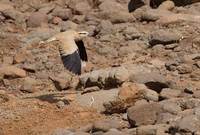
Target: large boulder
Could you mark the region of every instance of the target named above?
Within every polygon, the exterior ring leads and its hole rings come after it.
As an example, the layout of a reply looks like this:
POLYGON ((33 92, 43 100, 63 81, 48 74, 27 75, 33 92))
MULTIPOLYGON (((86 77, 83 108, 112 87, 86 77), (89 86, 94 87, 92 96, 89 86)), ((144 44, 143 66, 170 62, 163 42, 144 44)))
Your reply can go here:
POLYGON ((135 19, 132 15, 128 13, 127 9, 119 3, 114 1, 103 1, 99 6, 100 12, 101 10, 100 14, 102 18, 106 19, 110 19, 112 21, 110 22, 117 23, 130 22, 135 20, 135 19))
POLYGON ((5 78, 12 78, 10 79, 17 78, 22 78, 26 77, 26 71, 17 67, 13 66, 3 66, 1 67, 0 68, 0 76, 3 76, 5 78))
POLYGON ((180 42, 178 41, 182 38, 181 34, 175 31, 159 30, 155 31, 153 31, 150 35, 150 39, 149 43, 152 45, 160 44, 167 45, 165 44, 170 44, 180 42))
POLYGON ((40 12, 35 12, 31 14, 27 20, 27 26, 30 27, 39 27, 43 25, 43 24, 47 24, 48 22, 48 18, 47 14, 40 12))
POLYGON ((129 79, 129 74, 127 69, 123 67, 114 67, 116 68, 111 68, 93 71, 94 72, 87 73, 80 76, 80 80, 79 87, 83 87, 85 88, 95 86, 99 86, 97 87, 106 89, 111 88, 115 88, 121 85, 121 84, 129 79))
POLYGON ((155 124, 157 120, 158 114, 162 112, 163 110, 162 111, 162 106, 160 104, 156 103, 149 103, 151 104, 146 104, 134 106, 130 107, 127 111, 128 119, 131 126, 132 127, 144 125, 148 125, 155 124))

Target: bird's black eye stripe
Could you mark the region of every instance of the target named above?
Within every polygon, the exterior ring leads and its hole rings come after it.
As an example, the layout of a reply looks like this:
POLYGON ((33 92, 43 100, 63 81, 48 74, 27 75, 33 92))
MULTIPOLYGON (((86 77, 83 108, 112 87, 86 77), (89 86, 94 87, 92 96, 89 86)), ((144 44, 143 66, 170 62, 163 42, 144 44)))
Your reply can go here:
POLYGON ((79 32, 79 34, 84 35, 88 34, 85 32, 79 32))

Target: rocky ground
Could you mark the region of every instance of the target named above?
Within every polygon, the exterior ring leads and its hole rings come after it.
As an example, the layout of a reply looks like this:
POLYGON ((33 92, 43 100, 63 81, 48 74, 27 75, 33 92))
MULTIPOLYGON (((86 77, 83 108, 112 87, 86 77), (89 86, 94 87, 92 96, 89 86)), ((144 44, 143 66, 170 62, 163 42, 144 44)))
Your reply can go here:
POLYGON ((0 0, 0 97, 0 135, 90 135, 200 135, 200 0, 126 0, 0 0), (90 36, 84 40, 88 53, 89 61, 81 76, 77 76, 73 75, 64 69, 59 55, 58 46, 59 42, 54 42, 47 45, 38 43, 47 39, 57 33, 68 29, 83 30, 90 32, 90 36))

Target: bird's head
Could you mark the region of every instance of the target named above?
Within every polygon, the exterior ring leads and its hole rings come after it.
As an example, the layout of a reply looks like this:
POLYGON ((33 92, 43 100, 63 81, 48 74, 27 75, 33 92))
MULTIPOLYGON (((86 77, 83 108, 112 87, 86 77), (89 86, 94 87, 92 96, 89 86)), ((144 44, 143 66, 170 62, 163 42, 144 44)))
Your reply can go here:
POLYGON ((73 38, 77 41, 82 40, 85 36, 86 38, 89 34, 89 32, 85 31, 83 31, 77 32, 73 30, 70 30, 63 32, 56 35, 52 37, 46 41, 45 42, 41 41, 41 43, 47 43, 57 40, 62 40, 66 38, 67 37, 73 38))
POLYGON ((85 31, 79 31, 81 32, 76 32, 75 37, 76 40, 82 40, 83 38, 88 36, 89 34, 89 32, 85 31))

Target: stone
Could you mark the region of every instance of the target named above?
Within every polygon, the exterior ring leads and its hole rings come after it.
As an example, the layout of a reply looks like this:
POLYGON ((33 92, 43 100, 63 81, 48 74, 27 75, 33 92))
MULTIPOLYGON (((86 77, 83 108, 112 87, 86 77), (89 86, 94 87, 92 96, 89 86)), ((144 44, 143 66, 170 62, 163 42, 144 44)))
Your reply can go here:
POLYGON ((125 83, 124 82, 119 90, 118 95, 118 97, 119 99, 124 100, 132 98, 135 98, 137 95, 140 89, 140 88, 137 84, 126 82, 125 83))
POLYGON ((115 11, 126 11, 126 9, 119 3, 113 0, 109 0, 111 1, 104 1, 99 5, 99 9, 102 11, 110 11, 108 12, 112 11, 110 12, 115 11))
POLYGON ((62 22, 62 19, 59 17, 54 17, 52 21, 53 24, 57 25, 62 22))
POLYGON ((78 131, 85 132, 91 132, 93 129, 93 125, 94 127, 93 123, 89 123, 91 124, 88 124, 84 126, 79 128, 78 131))
POLYGON ((63 74, 60 74, 56 76, 50 76, 50 78, 53 82, 55 87, 56 87, 56 89, 60 91, 61 90, 65 90, 69 88, 70 88, 70 84, 72 77, 70 74, 66 73, 61 73, 63 74))
POLYGON ((127 111, 128 119, 131 127, 139 126, 144 125, 148 125, 155 124, 157 120, 157 115, 163 111, 162 108, 162 106, 156 103, 148 103, 150 104, 139 105, 130 107, 127 111))
POLYGON ((59 109, 63 109, 65 107, 65 103, 62 101, 58 101, 56 104, 56 105, 59 109))
POLYGON ((81 132, 76 132, 72 135, 91 135, 89 133, 81 132))
POLYGON ((36 66, 32 64, 25 64, 21 67, 26 71, 28 72, 35 73, 36 71, 36 66))
POLYGON ((131 40, 137 39, 141 37, 142 34, 134 27, 128 27, 123 31, 123 35, 124 35, 126 39, 131 40))
POLYGON ((163 10, 172 10, 175 6, 174 2, 170 0, 168 0, 163 2, 159 5, 158 9, 163 10))
POLYGON ((14 63, 17 64, 15 63, 20 63, 25 62, 27 58, 25 52, 21 52, 17 53, 14 57, 14 63))
POLYGON ((27 78, 24 78, 24 82, 22 88, 21 86, 21 91, 31 93, 38 91, 37 90, 38 81, 35 79, 29 77, 25 77, 27 78))
MULTIPOLYGON (((10 100, 10 96, 7 95, 6 93, 0 91, 0 104, 8 102, 10 100)), ((1 135, 1 130, 0 130, 0 135, 1 135)), ((2 129, 0 128, 0 129, 2 129)))
POLYGON ((200 79, 200 70, 195 70, 197 71, 193 71, 190 75, 191 79, 194 81, 199 81, 200 79))
POLYGON ((176 43, 173 44, 165 45, 165 49, 174 49, 179 46, 178 45, 177 43, 176 43))
POLYGON ((200 69, 200 61, 198 61, 194 64, 200 69))
POLYGON ((155 30, 157 31, 153 31, 150 35, 150 39, 149 41, 150 45, 155 46, 153 45, 161 44, 165 45, 179 42, 180 38, 181 40, 181 35, 177 32, 173 31, 161 30, 155 30))
POLYGON ((159 96, 157 92, 149 89, 144 89, 144 93, 143 91, 144 95, 143 93, 145 99, 148 101, 153 101, 158 102, 159 98, 159 96))
POLYGON ((3 16, 12 20, 14 20, 16 25, 20 26, 24 26, 25 24, 25 19, 26 19, 24 14, 18 11, 19 10, 11 9, 7 9, 3 11, 2 12, 3 16))
POLYGON ((113 29, 114 29, 112 23, 108 20, 102 20, 99 25, 98 27, 100 27, 99 30, 100 28, 100 33, 103 34, 105 34, 112 33, 113 29))
POLYGON ((76 4, 74 9, 78 14, 83 15, 88 13, 91 9, 91 8, 88 2, 81 2, 76 4))
POLYGON ((139 99, 141 100, 137 100, 135 103, 135 106, 140 106, 141 105, 148 104, 147 100, 143 99, 139 99))
POLYGON ((200 91, 198 90, 196 91, 194 91, 193 96, 195 98, 200 98, 200 91))
POLYGON ((37 41, 36 43, 39 44, 37 43, 41 41, 41 40, 43 41, 48 39, 59 32, 59 31, 53 29, 41 27, 37 27, 39 28, 35 28, 34 31, 29 32, 24 38, 22 41, 25 42, 26 45, 34 44, 35 42, 36 41, 37 41))
POLYGON ((22 78, 26 77, 26 72, 24 70, 14 66, 3 66, 1 67, 0 68, 0 76, 3 76, 5 78, 12 78, 10 79, 17 78, 22 78))
POLYGON ((13 5, 10 3, 5 3, 7 2, 3 3, 5 2, 0 2, 0 12, 3 12, 1 11, 12 9, 10 10, 14 9, 13 5))
POLYGON ((180 65, 179 61, 170 61, 166 62, 165 66, 167 70, 171 71, 175 71, 178 65, 179 66, 180 65))
POLYGON ((4 20, 7 18, 4 17, 2 13, 0 13, 0 22, 6 21, 4 20))
POLYGON ((94 130, 97 131, 102 131, 106 132, 113 128, 118 129, 124 128, 123 127, 123 123, 122 125, 121 121, 112 119, 113 120, 104 120, 96 121, 94 124, 94 130))
POLYGON ((72 21, 78 24, 80 24, 84 22, 86 17, 84 16, 86 15, 75 15, 74 17, 73 15, 72 21))
POLYGON ((129 135, 116 129, 110 129, 109 131, 103 134, 104 135, 129 135))
POLYGON ((103 135, 105 133, 102 131, 96 131, 98 132, 94 132, 91 134, 96 135, 103 135))
POLYGON ((99 112, 104 112, 106 111, 106 107, 105 109, 104 104, 112 101, 116 100, 118 93, 119 90, 117 89, 112 89, 108 90, 102 90, 89 93, 83 94, 84 95, 78 94, 75 101, 80 105, 86 107, 90 107, 94 108, 99 112))
POLYGON ((176 98, 180 96, 182 92, 181 91, 181 90, 172 89, 168 88, 164 88, 164 90, 163 88, 160 94, 160 97, 164 99, 176 98))
POLYGON ((147 9, 149 10, 144 11, 141 13, 139 14, 141 14, 138 18, 143 21, 148 21, 146 22, 154 21, 152 22, 159 20, 160 18, 160 14, 162 14, 164 13, 159 10, 151 9, 147 9))
POLYGON ((191 66, 186 64, 183 64, 179 66, 178 65, 177 69, 180 75, 181 74, 187 74, 192 72, 193 70, 191 66))
POLYGON ((162 124, 166 123, 164 124, 171 123, 177 119, 179 117, 170 113, 165 112, 167 113, 165 113, 161 113, 158 115, 157 124, 162 124))
POLYGON ((8 64, 9 65, 13 64, 13 57, 7 56, 3 56, 3 64, 8 64))
POLYGON ((76 29, 78 28, 78 24, 77 24, 73 22, 68 20, 69 21, 64 21, 59 24, 60 28, 61 26, 61 31, 65 31, 71 29, 77 30, 76 29))
POLYGON ((194 107, 194 115, 200 116, 200 107, 196 107, 195 109, 194 107))
POLYGON ((156 58, 157 59, 152 59, 149 63, 156 67, 156 68, 160 68, 165 67, 165 62, 156 58))
POLYGON ((131 75, 130 76, 130 80, 131 82, 135 82, 143 84, 147 85, 146 86, 146 87, 159 93, 160 93, 163 88, 168 88, 168 86, 169 88, 168 83, 164 76, 157 72, 149 72, 151 73, 147 72, 148 73, 142 72, 144 73, 138 73, 131 75))
POLYGON ((54 11, 55 5, 51 4, 48 4, 43 7, 39 9, 39 10, 40 13, 49 14, 53 9, 54 11))
POLYGON ((112 23, 121 23, 130 22, 134 22, 136 20, 133 15, 126 12, 111 12, 110 14, 107 12, 102 14, 104 15, 106 19, 110 19, 112 23))
POLYGON ((200 100, 198 99, 193 98, 189 98, 189 99, 184 100, 183 99, 182 104, 184 104, 184 109, 192 109, 200 105, 200 100))
POLYGON ((158 128, 154 125, 147 125, 145 126, 141 126, 137 128, 137 134, 140 135, 156 135, 157 129, 158 128))
POLYGON ((53 11, 52 15, 56 17, 62 18, 61 19, 66 21, 67 20, 71 18, 72 16, 72 11, 69 9, 55 8, 53 11))
MULTIPOLYGON (((109 46, 105 46, 101 48, 98 48, 97 52, 102 55, 106 55, 110 56, 114 57, 112 56, 117 56, 118 54, 117 50, 114 48, 109 46)), ((100 41, 105 42, 109 42, 111 40, 109 35, 104 35, 103 37, 102 35, 100 41)))
POLYGON ((163 109, 168 112, 173 114, 177 114, 182 111, 182 108, 176 103, 165 103, 167 104, 163 104, 163 109))
POLYGON ((121 4, 114 1, 103 1, 99 6, 99 8, 101 12, 101 17, 105 19, 110 19, 112 23, 120 23, 130 21, 130 22, 135 20, 135 19, 132 15, 127 12, 126 8, 124 8, 121 4), (119 11, 121 12, 118 12, 119 11))
POLYGON ((68 135, 73 134, 71 135, 75 134, 71 131, 67 129, 63 129, 59 128, 57 129, 55 129, 52 133, 51 135, 68 135))
POLYGON ((200 125, 199 120, 200 120, 198 116, 193 115, 189 115, 189 116, 184 117, 178 122, 176 126, 178 126, 179 129, 186 132, 192 132, 192 133, 196 131, 199 131, 200 127, 200 125))
POLYGON ((80 77, 79 86, 83 86, 85 88, 93 86, 99 86, 97 87, 107 89, 115 87, 113 88, 115 88, 120 85, 124 82, 128 80, 129 78, 129 74, 127 69, 122 66, 123 67, 117 67, 105 69, 93 71, 89 73, 83 74, 80 77))
POLYGON ((94 87, 89 87, 84 89, 82 93, 83 94, 92 92, 96 91, 100 91, 100 88, 96 86, 92 86, 94 87))
POLYGON ((158 19, 157 23, 164 26, 167 26, 171 24, 177 24, 181 22, 186 22, 186 23, 190 22, 194 22, 199 23, 199 17, 198 15, 184 14, 178 13, 180 14, 169 13, 171 14, 161 16, 159 20, 158 19))
POLYGON ((124 129, 123 132, 128 134, 129 135, 137 135, 137 128, 130 128, 128 129, 124 129))
POLYGON ((130 54, 133 54, 134 57, 134 55, 133 50, 131 46, 123 46, 119 48, 119 56, 123 57, 124 56, 128 56, 129 55, 130 57, 130 54))
POLYGON ((152 47, 152 55, 155 56, 160 56, 160 57, 164 55, 165 53, 166 55, 166 49, 165 51, 164 45, 160 44, 157 45, 152 47))
POLYGON ((48 24, 48 16, 44 13, 39 12, 35 12, 31 14, 27 20, 27 26, 30 27, 39 27, 45 24, 48 24))

